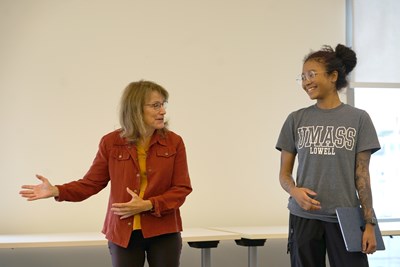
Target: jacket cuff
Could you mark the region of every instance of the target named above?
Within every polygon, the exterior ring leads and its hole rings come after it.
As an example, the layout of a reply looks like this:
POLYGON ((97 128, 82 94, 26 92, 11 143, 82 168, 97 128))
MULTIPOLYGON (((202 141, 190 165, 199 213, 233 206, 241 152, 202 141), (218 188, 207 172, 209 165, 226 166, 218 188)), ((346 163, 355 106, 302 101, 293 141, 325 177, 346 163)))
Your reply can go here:
POLYGON ((157 217, 161 217, 161 215, 158 203, 154 198, 150 198, 149 200, 151 201, 153 208, 150 210, 149 211, 153 216, 157 217))

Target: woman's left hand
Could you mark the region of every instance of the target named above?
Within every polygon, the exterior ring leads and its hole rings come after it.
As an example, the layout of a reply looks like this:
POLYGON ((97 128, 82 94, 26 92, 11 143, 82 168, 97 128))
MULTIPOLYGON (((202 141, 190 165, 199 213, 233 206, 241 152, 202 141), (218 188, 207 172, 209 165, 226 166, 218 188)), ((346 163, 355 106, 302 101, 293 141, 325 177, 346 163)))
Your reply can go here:
POLYGON ((134 192, 131 189, 127 188, 127 192, 132 196, 132 198, 129 202, 121 203, 113 203, 112 206, 111 210, 113 211, 115 215, 121 216, 120 219, 125 219, 145 211, 152 209, 152 204, 150 200, 144 200, 141 198, 134 192))
POLYGON ((375 234, 374 226, 370 224, 366 224, 365 229, 363 233, 362 240, 362 252, 368 254, 373 254, 376 250, 377 244, 375 234))

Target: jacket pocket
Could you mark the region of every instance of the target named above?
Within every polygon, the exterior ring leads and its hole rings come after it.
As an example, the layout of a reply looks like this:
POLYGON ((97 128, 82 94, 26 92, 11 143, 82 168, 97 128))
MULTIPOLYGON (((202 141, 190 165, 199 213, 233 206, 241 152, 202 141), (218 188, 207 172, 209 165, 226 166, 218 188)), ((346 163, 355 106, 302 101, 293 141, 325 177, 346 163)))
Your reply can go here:
POLYGON ((163 147, 161 148, 157 148, 156 154, 158 158, 159 157, 168 158, 172 157, 176 154, 176 150, 174 149, 172 149, 167 147, 163 147))
POLYGON ((119 149, 117 150, 116 150, 112 152, 112 156, 115 160, 120 161, 124 161, 129 160, 130 156, 130 153, 126 150, 119 149))

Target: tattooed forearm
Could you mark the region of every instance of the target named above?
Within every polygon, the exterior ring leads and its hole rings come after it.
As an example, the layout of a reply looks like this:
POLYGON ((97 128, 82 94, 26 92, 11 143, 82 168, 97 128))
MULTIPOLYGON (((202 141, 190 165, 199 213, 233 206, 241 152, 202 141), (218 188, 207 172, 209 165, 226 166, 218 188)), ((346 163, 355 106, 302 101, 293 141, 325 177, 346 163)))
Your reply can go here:
POLYGON ((284 175, 280 176, 280 183, 283 189, 288 193, 290 193, 291 189, 296 186, 292 177, 293 176, 282 176, 284 175))
POLYGON ((357 154, 356 159, 355 182, 365 219, 373 218, 373 212, 372 208, 373 208, 372 194, 370 182, 369 166, 371 151, 367 150, 369 151, 364 151, 357 154))
POLYGON ((281 163, 280 167, 279 180, 281 185, 284 190, 290 194, 291 189, 296 186, 295 185, 294 180, 292 176, 292 174, 295 158, 296 155, 292 153, 282 150, 281 155, 281 163))

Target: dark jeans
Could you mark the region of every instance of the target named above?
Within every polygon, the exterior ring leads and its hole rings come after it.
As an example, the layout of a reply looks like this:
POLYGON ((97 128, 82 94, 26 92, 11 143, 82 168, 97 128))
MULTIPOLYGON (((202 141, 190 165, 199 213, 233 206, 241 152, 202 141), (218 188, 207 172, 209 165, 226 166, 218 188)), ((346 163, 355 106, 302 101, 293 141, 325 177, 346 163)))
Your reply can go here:
POLYGON ((326 252, 328 253, 329 261, 331 267, 369 267, 367 255, 361 252, 348 252, 345 247, 339 224, 335 223, 324 222, 319 220, 301 218, 291 214, 289 221, 289 229, 288 250, 290 253, 292 267, 326 267, 326 252))
POLYGON ((180 233, 167 234, 149 238, 144 238, 140 230, 134 230, 132 233, 128 247, 126 248, 121 247, 111 242, 108 242, 109 249, 111 254, 113 267, 144 267, 146 257, 150 267, 178 267, 182 248, 182 239, 180 233))

